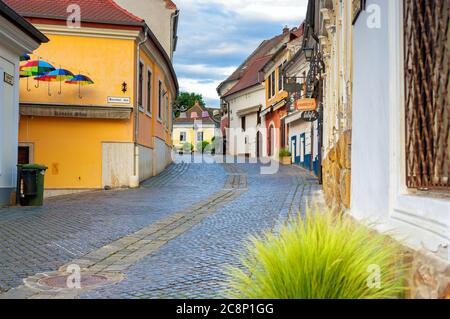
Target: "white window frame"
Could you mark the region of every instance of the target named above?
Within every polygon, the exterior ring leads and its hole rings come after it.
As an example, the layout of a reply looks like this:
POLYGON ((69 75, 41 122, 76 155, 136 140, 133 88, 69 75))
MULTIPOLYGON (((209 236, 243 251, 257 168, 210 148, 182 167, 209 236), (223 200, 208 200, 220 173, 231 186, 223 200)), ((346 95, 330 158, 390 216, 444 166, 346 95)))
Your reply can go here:
POLYGON ((153 69, 152 71, 151 67, 147 67, 147 71, 146 76, 147 76, 146 95, 146 104, 145 111, 148 116, 152 117, 153 109, 153 91, 154 87, 153 78, 153 69), (150 97, 147 95, 149 94, 148 89, 148 81, 150 80, 151 89, 150 92, 150 97), (150 102, 150 110, 149 112, 148 105, 150 102), (150 73, 150 79, 148 79, 149 71, 150 73))
POLYGON ((162 106, 163 100, 163 93, 164 89, 163 88, 163 84, 162 80, 158 77, 158 96, 157 115, 157 119, 162 125, 163 118, 162 120, 163 104, 162 106))
POLYGON ((186 143, 187 141, 187 132, 185 131, 180 131, 180 135, 179 137, 180 143, 183 142, 181 143, 186 143), (182 136, 184 135, 184 140, 182 140, 182 136))
MULTIPOLYGON (((401 230, 401 236, 408 246, 417 249, 424 247, 433 251, 448 247, 450 239, 450 216, 449 212, 450 200, 443 196, 427 196, 429 193, 421 194, 406 187, 405 120, 405 96, 404 91, 405 87, 404 64, 403 8, 403 1, 389 1, 388 7, 389 29, 389 51, 388 61, 390 66, 388 75, 389 81, 389 89, 390 131, 391 129, 389 152, 390 162, 389 211, 390 223, 396 231, 401 230)), ((447 249, 447 260, 450 261, 450 249, 447 249)))
POLYGON ((137 102, 138 108, 140 112, 144 112, 145 108, 144 107, 146 100, 145 102, 144 85, 146 76, 144 72, 145 68, 145 64, 143 60, 141 59, 139 60, 138 71, 138 83, 137 102), (140 66, 142 63, 142 85, 140 85, 139 81, 140 80, 139 73, 140 66), (139 105, 139 90, 141 90, 142 101, 142 105, 139 105))

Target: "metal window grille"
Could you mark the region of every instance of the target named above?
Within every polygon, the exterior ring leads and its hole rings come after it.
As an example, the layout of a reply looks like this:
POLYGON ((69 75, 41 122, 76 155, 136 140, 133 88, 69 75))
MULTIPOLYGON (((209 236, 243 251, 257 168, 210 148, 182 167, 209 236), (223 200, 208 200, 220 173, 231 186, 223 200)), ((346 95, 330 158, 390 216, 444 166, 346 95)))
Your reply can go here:
POLYGON ((449 98, 450 94, 449 78, 450 70, 449 30, 450 2, 446 0, 404 0, 405 68, 405 105, 406 127, 406 177, 407 187, 422 190, 430 190, 439 189, 450 191, 449 175, 450 167, 450 132, 449 128, 450 118, 449 98))

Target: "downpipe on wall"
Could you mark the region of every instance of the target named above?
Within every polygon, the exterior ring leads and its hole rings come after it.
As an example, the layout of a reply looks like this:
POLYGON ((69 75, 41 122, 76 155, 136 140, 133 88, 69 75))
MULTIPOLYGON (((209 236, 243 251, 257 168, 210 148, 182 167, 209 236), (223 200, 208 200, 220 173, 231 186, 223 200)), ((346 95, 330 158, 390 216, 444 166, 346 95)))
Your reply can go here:
MULTIPOLYGON (((140 183, 139 176, 139 147, 138 143, 139 127, 139 111, 140 113, 138 102, 138 98, 135 98, 135 112, 134 121, 135 125, 134 134, 134 155, 133 174, 129 180, 129 188, 138 188, 140 183)), ((139 76, 140 54, 140 50, 142 45, 146 43, 148 38, 147 36, 147 32, 145 32, 145 36, 143 41, 139 42, 137 48, 136 76, 135 95, 138 96, 139 92, 139 76)), ((140 93, 143 94, 143 92, 140 93)))

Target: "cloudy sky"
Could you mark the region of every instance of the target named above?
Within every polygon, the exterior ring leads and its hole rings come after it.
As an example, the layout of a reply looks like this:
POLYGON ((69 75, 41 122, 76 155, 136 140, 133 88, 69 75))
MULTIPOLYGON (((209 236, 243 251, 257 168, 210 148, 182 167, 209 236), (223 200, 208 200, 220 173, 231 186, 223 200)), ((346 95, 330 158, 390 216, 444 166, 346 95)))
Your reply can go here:
POLYGON ((181 11, 179 26, 179 40, 174 59, 175 66, 180 84, 180 91, 201 93, 209 106, 219 107, 219 99, 216 92, 216 87, 241 64, 248 55, 259 45, 262 40, 270 38, 282 32, 282 28, 286 25, 290 27, 299 26, 306 13, 307 0, 174 0, 181 11))

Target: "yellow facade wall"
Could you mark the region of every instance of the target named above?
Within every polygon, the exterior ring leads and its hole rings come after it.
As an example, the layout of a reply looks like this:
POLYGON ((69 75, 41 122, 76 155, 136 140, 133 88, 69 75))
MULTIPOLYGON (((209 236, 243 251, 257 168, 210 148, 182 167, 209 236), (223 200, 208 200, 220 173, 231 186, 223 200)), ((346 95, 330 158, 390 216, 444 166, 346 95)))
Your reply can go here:
POLYGON ((26 102, 77 105, 120 106, 116 104, 107 104, 107 96, 122 97, 128 97, 132 100, 130 104, 121 106, 134 106, 134 92, 135 78, 132 71, 135 67, 135 41, 110 38, 99 38, 65 35, 46 34, 50 42, 42 45, 32 56, 33 60, 39 57, 51 64, 56 68, 68 69, 75 74, 81 73, 90 77, 96 83, 81 88, 82 99, 79 98, 77 85, 62 84, 62 94, 58 94, 59 88, 59 82, 50 83, 52 96, 48 96, 48 84, 44 82, 39 83, 39 88, 34 88, 38 82, 29 77, 28 84, 30 91, 27 91, 27 79, 23 78, 20 82, 20 103, 26 102), (127 83, 128 91, 124 94, 121 87, 123 82, 127 83))
MULTIPOLYGON (((32 55, 32 59, 41 58, 57 68, 67 69, 76 74, 81 73, 90 77, 96 84, 81 87, 82 98, 79 98, 78 86, 62 83, 62 91, 59 95, 59 82, 50 83, 51 95, 48 94, 48 82, 39 82, 39 89, 34 86, 38 83, 32 78, 20 80, 20 102, 54 105, 87 107, 91 106, 126 107, 134 108, 137 103, 137 72, 138 64, 137 39, 119 39, 113 35, 109 38, 71 34, 60 35, 46 34, 51 41, 43 45, 32 55), (125 97, 131 99, 129 104, 108 104, 108 97, 125 97), (127 92, 121 92, 124 81, 127 85, 127 92)), ((33 162, 43 164, 49 167, 46 176, 45 189, 84 189, 101 188, 103 183, 102 143, 110 142, 133 143, 135 131, 135 113, 133 109, 129 120, 69 118, 55 117, 21 116, 19 126, 19 143, 31 145, 31 149, 33 162)), ((143 108, 138 115, 138 144, 150 148, 154 148, 154 138, 158 137, 171 146, 171 111, 170 104, 167 116, 169 123, 168 128, 157 121, 158 93, 158 79, 162 79, 164 88, 168 93, 170 103, 172 98, 166 76, 152 57, 141 50, 140 57, 144 64, 143 99, 143 108), (147 73, 148 67, 152 72, 152 113, 146 112, 147 90, 147 73)))
POLYGON ((270 106, 288 97, 288 92, 283 90, 279 87, 279 77, 283 75, 279 72, 278 66, 285 61, 287 61, 289 57, 289 53, 287 53, 281 57, 277 60, 273 69, 264 76, 266 76, 265 80, 266 94, 266 106, 270 106), (275 91, 276 91, 275 95, 269 98, 269 78, 273 71, 275 71, 275 91))
POLYGON ((176 126, 173 130, 173 145, 178 148, 181 148, 184 144, 185 142, 180 142, 180 133, 182 132, 186 132, 186 142, 191 143, 193 146, 194 144, 194 149, 197 149, 195 133, 196 132, 203 132, 203 137, 204 141, 211 143, 215 135, 215 128, 199 128, 195 131, 192 127, 182 127, 176 126))
POLYGON ((111 120, 39 117, 21 116, 20 120, 19 137, 19 142, 32 144, 34 151, 34 162, 48 166, 45 184, 47 189, 70 188, 102 188, 102 142, 132 142, 132 123, 127 120, 111 120))
POLYGON ((149 147, 154 147, 153 142, 153 138, 148 137, 148 132, 151 132, 151 137, 155 136, 166 142, 167 145, 172 145, 170 130, 172 123, 172 96, 170 92, 169 86, 165 79, 165 76, 163 71, 148 55, 145 50, 141 49, 140 54, 140 61, 144 64, 143 107, 139 116, 139 144, 149 147), (164 96, 162 100, 162 113, 160 119, 158 115, 158 109, 159 97, 158 93, 160 80, 162 83, 163 91, 167 91, 168 103, 166 108, 166 97, 164 96), (148 69, 152 72, 152 87, 151 106, 151 114, 147 110, 147 102, 149 98, 147 92, 148 69))

